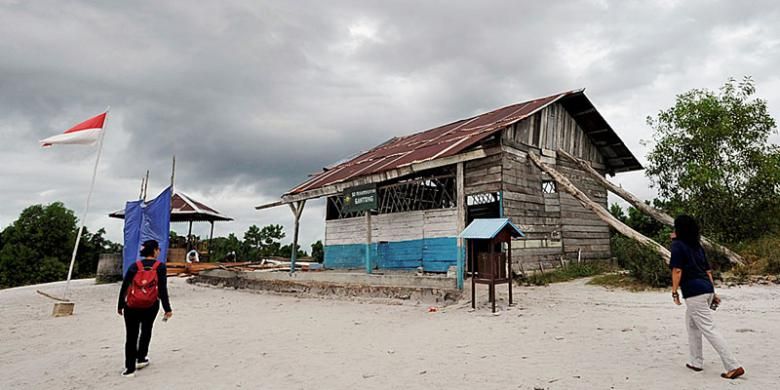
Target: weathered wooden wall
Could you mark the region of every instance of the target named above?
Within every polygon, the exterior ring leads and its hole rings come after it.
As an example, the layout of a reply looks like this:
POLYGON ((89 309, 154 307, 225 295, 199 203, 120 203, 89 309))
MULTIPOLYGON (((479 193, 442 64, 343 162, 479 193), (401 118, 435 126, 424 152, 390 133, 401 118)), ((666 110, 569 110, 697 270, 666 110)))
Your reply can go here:
MULTIPOLYGON (((608 224, 600 219, 592 212, 584 208, 579 202, 566 192, 559 192, 561 205, 561 216, 563 245, 566 255, 570 258, 576 258, 578 249, 582 251, 581 256, 586 259, 595 258, 607 258, 611 256, 610 245, 610 230, 608 224)), ((556 169, 566 176, 575 186, 587 194, 589 198, 607 208, 607 190, 574 164, 563 159, 557 158, 556 169)))
POLYGON ((531 161, 517 153, 505 153, 503 159, 503 198, 504 216, 508 217, 523 230, 526 235, 525 239, 513 241, 513 266, 516 272, 520 271, 522 262, 522 269, 535 268, 540 261, 548 267, 559 262, 563 249, 555 233, 561 231, 561 204, 558 194, 544 194, 542 190, 542 182, 544 178, 541 172, 531 161))
POLYGON ((464 191, 466 196, 481 193, 496 192, 500 192, 502 188, 502 155, 497 149, 497 153, 481 159, 466 162, 464 165, 464 191))
MULTIPOLYGON (((371 258, 380 269, 413 269, 421 266, 428 271, 445 272, 449 265, 454 265, 457 259, 457 208, 418 211, 383 214, 372 216, 371 226, 372 232, 371 258)), ((326 220, 325 239, 325 265, 330 268, 361 268, 365 266, 366 237, 366 224, 365 217, 326 220)))
POLYGON ((562 255, 569 259, 576 258, 579 250, 583 258, 606 258, 610 256, 609 237, 609 226, 583 207, 572 197, 563 191, 544 195, 541 181, 552 180, 523 155, 529 151, 542 155, 546 163, 553 164, 575 184, 593 199, 606 207, 607 203, 607 190, 573 164, 556 157, 555 150, 562 149, 590 161, 603 173, 604 159, 572 117, 560 104, 554 104, 527 119, 507 128, 503 135, 504 153, 502 157, 502 191, 504 198, 504 214, 521 227, 527 235, 525 242, 518 240, 513 243, 513 265, 517 272, 523 263, 523 269, 538 268, 540 261, 546 267, 558 266, 562 255))
POLYGON ((557 103, 543 109, 530 117, 511 126, 505 130, 504 139, 546 151, 564 150, 576 156, 591 162, 597 167, 603 167, 604 158, 575 120, 562 105, 557 103))

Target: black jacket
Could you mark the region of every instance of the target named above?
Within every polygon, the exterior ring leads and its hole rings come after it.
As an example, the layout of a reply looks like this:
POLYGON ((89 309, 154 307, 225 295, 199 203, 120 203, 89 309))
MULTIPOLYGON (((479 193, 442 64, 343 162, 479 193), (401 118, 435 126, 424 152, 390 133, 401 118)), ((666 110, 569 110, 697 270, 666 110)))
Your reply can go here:
MULTIPOLYGON (((165 312, 172 312, 170 305, 167 287, 167 273, 165 263, 161 263, 157 268, 158 284, 158 297, 162 304, 165 312)), ((118 310, 124 309, 126 306, 126 297, 127 291, 132 281, 138 270, 136 263, 133 263, 129 268, 124 278, 120 291, 118 305, 118 310)), ((152 267, 156 260, 152 259, 142 259, 142 263, 144 267, 152 267)))

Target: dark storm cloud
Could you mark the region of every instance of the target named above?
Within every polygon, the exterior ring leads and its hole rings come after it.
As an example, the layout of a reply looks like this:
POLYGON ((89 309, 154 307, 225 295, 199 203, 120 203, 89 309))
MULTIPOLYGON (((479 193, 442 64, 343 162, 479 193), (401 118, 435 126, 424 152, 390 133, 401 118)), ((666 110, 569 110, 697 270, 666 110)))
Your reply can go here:
MULTIPOLYGON (((716 88, 729 76, 753 75, 764 98, 780 100, 774 68, 778 61, 778 6, 773 2, 638 1, 496 2, 366 2, 362 1, 308 2, 33 2, 0 0, 0 154, 2 186, 0 224, 8 224, 27 203, 60 200, 80 210, 93 157, 92 151, 73 148, 40 151, 35 142, 112 105, 92 224, 108 226, 116 239, 122 226, 105 222, 104 212, 121 207, 122 201, 137 195, 138 177, 151 168, 156 189, 166 184, 172 153, 177 155, 177 187, 206 199, 238 220, 216 233, 241 232, 251 223, 289 223, 289 210, 255 213, 251 206, 271 200, 322 167, 395 136, 421 130, 529 98, 582 87, 637 156, 643 159, 647 149, 638 141, 651 138, 643 118, 672 103, 675 94, 694 87, 716 88)), ((302 232, 305 241, 322 237, 321 204, 306 209, 311 222, 302 232)), ((615 179, 644 197, 653 196, 642 174, 621 175, 615 179)))

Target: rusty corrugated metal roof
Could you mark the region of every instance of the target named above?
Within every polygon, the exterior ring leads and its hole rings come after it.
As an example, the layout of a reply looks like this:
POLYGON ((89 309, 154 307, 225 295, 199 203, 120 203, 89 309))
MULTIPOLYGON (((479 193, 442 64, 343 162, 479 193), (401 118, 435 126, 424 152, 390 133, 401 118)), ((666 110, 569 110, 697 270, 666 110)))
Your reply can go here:
POLYGON ((364 176, 378 173, 422 162, 455 155, 485 139, 508 125, 523 119, 552 103, 564 97, 581 92, 580 89, 511 105, 480 115, 407 136, 394 138, 366 152, 315 175, 305 182, 290 190, 286 195, 295 194, 364 176))

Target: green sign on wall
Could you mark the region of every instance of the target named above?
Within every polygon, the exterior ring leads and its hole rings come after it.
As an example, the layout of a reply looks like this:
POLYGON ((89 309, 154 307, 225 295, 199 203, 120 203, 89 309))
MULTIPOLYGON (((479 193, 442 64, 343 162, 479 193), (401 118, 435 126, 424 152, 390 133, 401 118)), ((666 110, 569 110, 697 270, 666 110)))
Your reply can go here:
POLYGON ((376 209, 378 206, 378 198, 375 184, 369 184, 346 189, 343 193, 344 199, 344 212, 357 212, 376 209))

